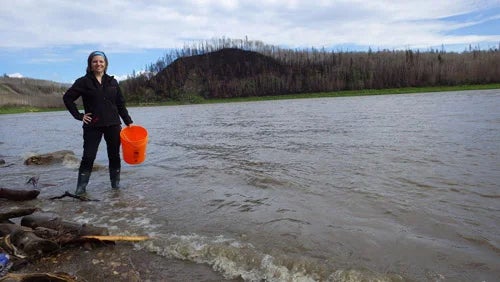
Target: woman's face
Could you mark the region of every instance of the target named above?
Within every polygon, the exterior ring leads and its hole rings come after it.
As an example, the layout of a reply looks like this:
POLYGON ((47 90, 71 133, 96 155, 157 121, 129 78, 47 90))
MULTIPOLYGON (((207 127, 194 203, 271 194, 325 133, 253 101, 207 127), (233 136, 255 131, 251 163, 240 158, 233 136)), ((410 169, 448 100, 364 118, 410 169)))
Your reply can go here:
POLYGON ((92 72, 97 73, 104 73, 106 66, 106 65, 104 57, 97 55, 92 58, 91 64, 91 68, 92 72))

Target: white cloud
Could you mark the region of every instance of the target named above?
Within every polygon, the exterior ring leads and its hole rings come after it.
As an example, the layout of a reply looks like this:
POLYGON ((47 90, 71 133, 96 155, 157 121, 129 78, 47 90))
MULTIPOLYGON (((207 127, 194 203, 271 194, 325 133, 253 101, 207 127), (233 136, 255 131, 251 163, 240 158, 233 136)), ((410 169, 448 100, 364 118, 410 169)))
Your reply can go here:
MULTIPOLYGON (((118 81, 122 81, 127 79, 133 76, 132 74, 128 74, 116 75, 110 74, 113 75, 116 80, 118 81)), ((135 76, 141 76, 143 75, 150 76, 150 77, 155 74, 148 71, 142 70, 141 70, 134 73, 135 76)))
POLYGON ((20 73, 13 73, 11 74, 7 74, 8 77, 13 78, 23 78, 24 76, 20 73))
POLYGON ((127 74, 124 75, 114 75, 114 78, 118 81, 122 81, 127 79, 131 76, 127 74))
POLYGON ((367 45, 393 48, 404 46, 421 47, 460 43, 466 44, 487 41, 500 41, 500 34, 486 36, 478 35, 473 36, 447 35, 452 30, 469 25, 475 22, 449 22, 442 19, 490 8, 499 8, 498 0, 424 0, 404 1, 382 0, 375 1, 347 0, 328 1, 272 0, 235 1, 228 0, 152 1, 112 0, 108 1, 18 0, 0 6, 1 17, 0 22, 0 48, 36 48, 57 45, 92 44, 103 45, 107 50, 125 48, 165 48, 180 47, 190 40, 195 41, 221 37, 257 39, 269 44, 303 47, 315 46, 319 47, 346 44, 367 45))

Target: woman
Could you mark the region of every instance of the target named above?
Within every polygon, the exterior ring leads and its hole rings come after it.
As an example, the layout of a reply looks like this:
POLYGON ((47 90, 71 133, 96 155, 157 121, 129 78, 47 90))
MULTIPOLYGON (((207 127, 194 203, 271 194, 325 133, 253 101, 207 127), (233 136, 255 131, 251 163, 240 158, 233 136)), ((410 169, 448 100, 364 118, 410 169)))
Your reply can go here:
POLYGON ((117 81, 114 77, 107 74, 108 61, 106 55, 101 51, 94 51, 88 57, 87 64, 86 75, 76 80, 63 96, 64 104, 73 117, 78 120, 83 121, 83 154, 79 169, 77 186, 75 194, 82 195, 86 193, 86 189, 100 142, 103 135, 107 145, 107 151, 109 163, 109 173, 111 182, 111 186, 114 190, 119 188, 121 161, 119 151, 120 147, 120 138, 121 124, 120 117, 128 127, 133 121, 129 115, 125 105, 125 101, 117 81), (84 114, 79 111, 75 102, 81 96, 84 108, 84 114))

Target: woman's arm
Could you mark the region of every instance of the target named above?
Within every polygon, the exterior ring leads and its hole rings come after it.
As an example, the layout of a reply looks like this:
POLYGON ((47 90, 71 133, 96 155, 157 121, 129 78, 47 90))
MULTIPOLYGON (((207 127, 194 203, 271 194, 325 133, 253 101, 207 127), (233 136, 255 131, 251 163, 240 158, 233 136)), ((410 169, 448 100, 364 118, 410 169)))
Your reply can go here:
POLYGON ((80 112, 79 111, 75 102, 81 95, 81 87, 78 85, 82 83, 78 79, 65 93, 63 96, 63 100, 66 107, 72 116, 76 119, 82 121, 84 116, 84 114, 80 112))

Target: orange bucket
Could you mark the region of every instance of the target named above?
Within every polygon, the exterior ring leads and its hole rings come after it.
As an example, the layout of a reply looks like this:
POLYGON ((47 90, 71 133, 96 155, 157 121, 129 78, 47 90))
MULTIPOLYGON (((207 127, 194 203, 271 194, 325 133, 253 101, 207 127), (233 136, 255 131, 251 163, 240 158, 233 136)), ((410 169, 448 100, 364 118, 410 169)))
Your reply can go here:
POLYGON ((146 155, 146 147, 148 139, 148 132, 144 127, 136 125, 130 125, 130 126, 123 128, 120 133, 120 136, 122 147, 123 158, 126 163, 134 165, 142 163, 145 159, 146 155))

